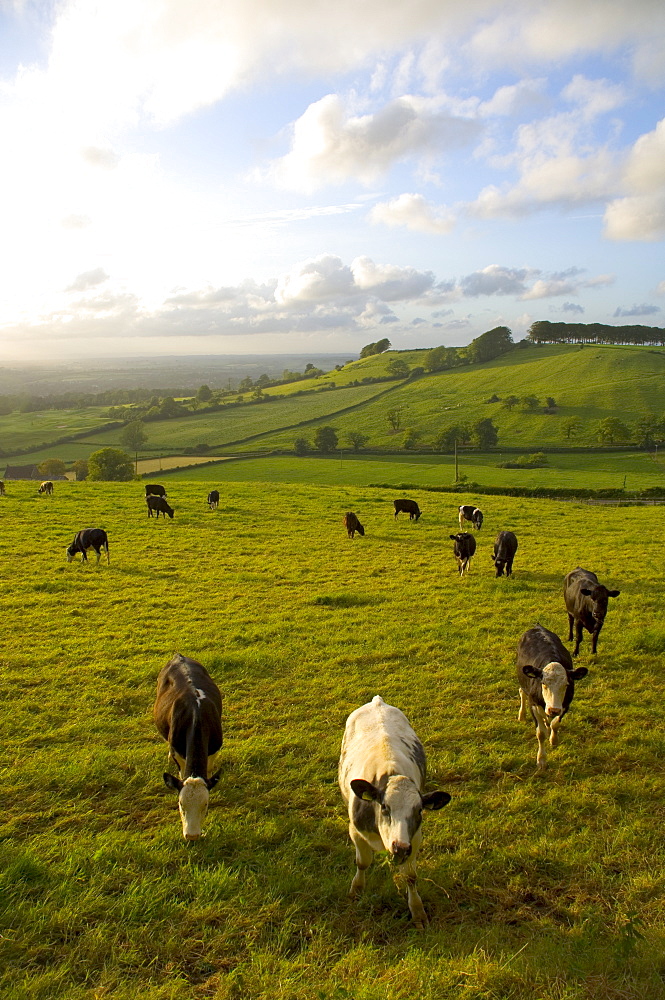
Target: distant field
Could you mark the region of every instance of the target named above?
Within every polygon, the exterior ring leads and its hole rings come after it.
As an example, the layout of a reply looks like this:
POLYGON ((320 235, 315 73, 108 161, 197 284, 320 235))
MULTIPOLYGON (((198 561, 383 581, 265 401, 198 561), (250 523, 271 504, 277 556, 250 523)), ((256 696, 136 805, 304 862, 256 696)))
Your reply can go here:
MULTIPOLYGON (((109 407, 87 407, 74 410, 52 410, 24 413, 15 412, 0 416, 0 447, 5 451, 26 448, 65 436, 84 432, 108 422, 107 411, 109 407)), ((54 457, 52 447, 47 457, 54 457)), ((17 460, 12 464, 25 464, 17 460)))
MULTIPOLYGON (((448 485, 454 481, 454 459, 449 456, 357 456, 344 452, 341 461, 339 455, 328 457, 273 457, 239 460, 200 469, 169 473, 169 479, 199 480, 210 484, 232 480, 325 484, 412 483, 425 486, 448 485)), ((484 486, 544 486, 586 489, 624 488, 635 491, 662 485, 665 497, 665 461, 655 461, 643 452, 552 454, 547 468, 524 470, 498 469, 497 464, 502 458, 498 455, 461 455, 458 470, 472 481, 484 486)))
POLYGON ((208 510, 200 481, 168 480, 175 520, 147 520, 141 483, 58 483, 53 498, 36 496, 34 484, 17 483, 0 503, 0 704, 0 782, 0 995, 10 1000, 662 1000, 665 996, 665 844, 662 831, 665 740, 655 712, 665 696, 662 559, 665 522, 651 510, 599 510, 549 501, 485 497, 487 515, 469 577, 460 580, 447 536, 457 523, 450 496, 414 492, 426 513, 419 522, 392 518, 392 491, 365 487, 229 482, 222 510, 208 510), (345 717, 377 693, 406 712, 429 754, 427 790, 445 789, 453 798, 443 811, 426 815, 417 873, 430 928, 419 934, 410 923, 403 884, 381 854, 369 870, 365 895, 353 904, 347 896, 355 865, 335 773, 345 717), (514 645, 536 620, 565 636, 562 575, 580 562, 622 593, 612 604, 594 658, 585 637, 578 664, 588 667, 544 776, 536 776, 534 726, 519 721, 514 645), (204 662, 223 691, 225 740, 203 840, 184 843, 174 795, 163 786, 168 751, 150 719, 157 672, 177 649, 204 662), (66 564, 64 551, 76 528, 101 524, 110 534, 111 564, 66 564), (520 538, 513 578, 495 579, 490 556, 492 538, 506 526, 520 538), (351 542, 341 522, 346 509, 361 512, 368 534, 351 542))

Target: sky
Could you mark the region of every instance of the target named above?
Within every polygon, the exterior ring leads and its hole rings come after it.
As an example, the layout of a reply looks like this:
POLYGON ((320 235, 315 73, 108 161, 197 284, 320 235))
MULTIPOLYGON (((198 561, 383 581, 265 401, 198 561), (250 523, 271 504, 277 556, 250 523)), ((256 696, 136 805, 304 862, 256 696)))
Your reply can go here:
POLYGON ((507 325, 519 341, 535 320, 665 326, 665 4, 656 0, 335 0, 0 0, 0 361, 145 355, 349 352, 387 336, 395 349, 465 344, 492 327, 507 325))

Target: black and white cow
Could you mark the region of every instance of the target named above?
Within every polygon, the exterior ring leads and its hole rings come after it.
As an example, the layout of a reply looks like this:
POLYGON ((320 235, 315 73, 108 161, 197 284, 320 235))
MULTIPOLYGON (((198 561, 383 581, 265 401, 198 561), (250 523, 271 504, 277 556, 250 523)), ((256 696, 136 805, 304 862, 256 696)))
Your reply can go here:
POLYGON ((529 707, 535 724, 538 743, 537 766, 539 770, 544 771, 547 767, 545 746, 548 735, 552 748, 558 743, 558 729, 574 697, 574 682, 583 678, 589 673, 586 667, 574 669, 570 654, 557 635, 538 624, 526 632, 519 641, 517 652, 517 675, 520 687, 520 708, 517 720, 526 721, 526 708, 529 707))
POLYGON ((355 896, 365 887, 365 871, 371 865, 375 852, 385 850, 406 876, 409 908, 416 927, 422 928, 429 922, 416 887, 416 860, 422 841, 421 823, 423 810, 438 810, 450 802, 450 795, 444 791, 423 792, 426 774, 426 759, 422 744, 403 713, 398 709, 385 703, 379 695, 370 702, 355 710, 347 719, 339 763, 338 778, 342 796, 348 807, 349 833, 356 850, 356 873, 351 884, 350 895, 355 896))
POLYGON ((95 550, 97 558, 97 565, 99 563, 102 549, 106 551, 107 564, 110 563, 108 539, 106 531, 100 528, 88 528, 77 532, 72 543, 68 547, 66 551, 68 563, 72 561, 77 553, 81 553, 81 562, 87 561, 87 550, 92 547, 95 550))
POLYGON ((454 541, 454 554, 458 562, 460 577, 465 571, 468 572, 470 568, 470 561, 476 550, 476 541, 472 534, 464 532, 448 536, 454 541))
POLYGON ((150 495, 146 497, 148 516, 152 517, 154 512, 156 513, 156 517, 159 518, 160 512, 165 518, 167 514, 172 520, 174 516, 174 511, 163 497, 150 495))
POLYGON ((38 490, 38 494, 53 495, 54 491, 53 483, 50 481, 43 481, 38 490))
POLYGON ((146 498, 151 495, 163 497, 166 497, 167 493, 165 487, 159 484, 147 484, 145 487, 146 498))
POLYGON ((620 590, 609 590, 599 583, 596 574, 579 567, 566 575, 564 582, 564 598, 569 620, 569 631, 568 642, 573 640, 573 625, 576 625, 576 641, 573 656, 578 656, 584 628, 592 635, 592 653, 596 654, 598 637, 603 625, 608 608, 608 599, 619 596, 620 590))
POLYGON ((404 498, 394 500, 394 516, 396 519, 400 512, 404 512, 409 513, 409 520, 414 519, 417 521, 421 515, 418 503, 412 500, 404 498))
POLYGON ((165 771, 163 778, 166 785, 177 792, 183 835, 186 840, 196 840, 201 837, 203 821, 207 813, 210 791, 217 784, 221 771, 209 776, 211 758, 219 751, 223 743, 221 715, 222 709, 222 697, 218 688, 206 670, 199 662, 176 653, 160 672, 157 682, 157 692, 153 710, 153 716, 157 729, 169 745, 169 759, 179 767, 179 778, 165 771))
POLYGON ((474 529, 478 530, 482 527, 483 519, 483 514, 480 509, 471 505, 460 505, 458 509, 460 531, 463 527, 464 521, 468 521, 473 523, 474 529))
POLYGON ((348 537, 352 539, 354 538, 355 532, 358 532, 363 537, 365 533, 365 529, 354 512, 348 511, 345 515, 343 521, 348 533, 348 537))
POLYGON ((495 564, 497 577, 502 576, 505 568, 506 576, 511 576, 514 557, 518 546, 517 536, 511 531, 500 531, 497 536, 494 543, 494 549, 492 557, 495 564))
POLYGON ((211 490, 208 495, 207 502, 211 510, 218 508, 219 505, 220 495, 218 490, 211 490))

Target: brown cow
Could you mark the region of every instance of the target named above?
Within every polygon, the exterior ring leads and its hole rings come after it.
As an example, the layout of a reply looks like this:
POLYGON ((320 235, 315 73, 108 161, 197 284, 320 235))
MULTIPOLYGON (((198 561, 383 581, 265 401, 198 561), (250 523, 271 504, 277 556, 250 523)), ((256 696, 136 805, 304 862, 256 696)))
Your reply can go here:
POLYGON ((345 515, 343 519, 349 538, 353 539, 356 531, 362 536, 364 536, 365 532, 364 528, 354 512, 349 511, 345 515))
POLYGON ((417 503, 418 502, 405 498, 394 500, 394 517, 397 518, 399 512, 409 512, 409 520, 414 519, 417 521, 421 515, 421 512, 417 503))

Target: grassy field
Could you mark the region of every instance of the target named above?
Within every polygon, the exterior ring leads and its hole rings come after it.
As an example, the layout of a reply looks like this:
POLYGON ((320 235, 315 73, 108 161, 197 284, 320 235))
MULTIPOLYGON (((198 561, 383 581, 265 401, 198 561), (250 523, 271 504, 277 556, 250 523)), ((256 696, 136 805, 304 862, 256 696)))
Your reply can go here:
MULTIPOLYGON (((108 422, 107 407, 87 407, 73 410, 50 410, 26 413, 15 411, 8 415, 0 415, 0 447, 6 452, 40 445, 44 442, 53 440, 73 434, 83 433, 108 422)), ((57 457, 51 449, 47 457, 57 457)), ((25 464, 18 460, 11 464, 25 464)))
POLYGON ((392 492, 361 487, 227 484, 219 511, 208 511, 200 482, 168 480, 175 520, 147 520, 141 484, 57 484, 54 498, 36 497, 32 484, 16 484, 0 504, 3 631, 0 681, 3 808, 0 820, 0 991, 10 1000, 385 1000, 660 1000, 665 994, 662 808, 665 740, 653 712, 665 693, 662 552, 665 527, 653 510, 598 510, 550 501, 483 497, 486 516, 470 576, 460 581, 450 547, 458 498, 413 492, 427 513, 418 523, 392 517, 392 492), (403 892, 378 856, 359 903, 345 897, 355 868, 335 773, 345 716, 377 693, 406 712, 429 753, 429 787, 450 791, 451 805, 426 817, 418 884, 432 924, 423 934, 412 928, 403 892), (589 666, 544 777, 536 777, 534 727, 516 722, 515 643, 536 620, 565 636, 562 576, 579 562, 622 591, 611 609, 594 659, 585 640, 579 663, 589 666), (162 784, 168 755, 149 718, 157 673, 176 649, 204 662, 223 690, 226 740, 203 841, 183 841, 174 797, 162 784), (110 533, 111 565, 66 564, 63 551, 78 528, 101 525, 110 533), (514 529, 520 541, 513 579, 495 579, 489 553, 497 529, 514 529), (367 536, 350 542, 341 523, 346 509, 357 511, 367 536))
MULTIPOLYGON (((273 456, 230 461, 200 468, 168 472, 168 480, 187 480, 204 482, 210 485, 237 480, 272 483, 285 482, 330 485, 367 485, 371 483, 407 483, 423 486, 451 485, 455 478, 453 457, 433 455, 366 455, 344 452, 330 457, 303 457, 273 456)), ((581 490, 612 488, 625 488, 627 492, 662 486, 665 497, 665 461, 640 452, 557 453, 550 455, 548 467, 522 470, 497 468, 502 456, 471 453, 460 455, 459 472, 466 475, 469 481, 484 486, 568 487, 581 490)))

